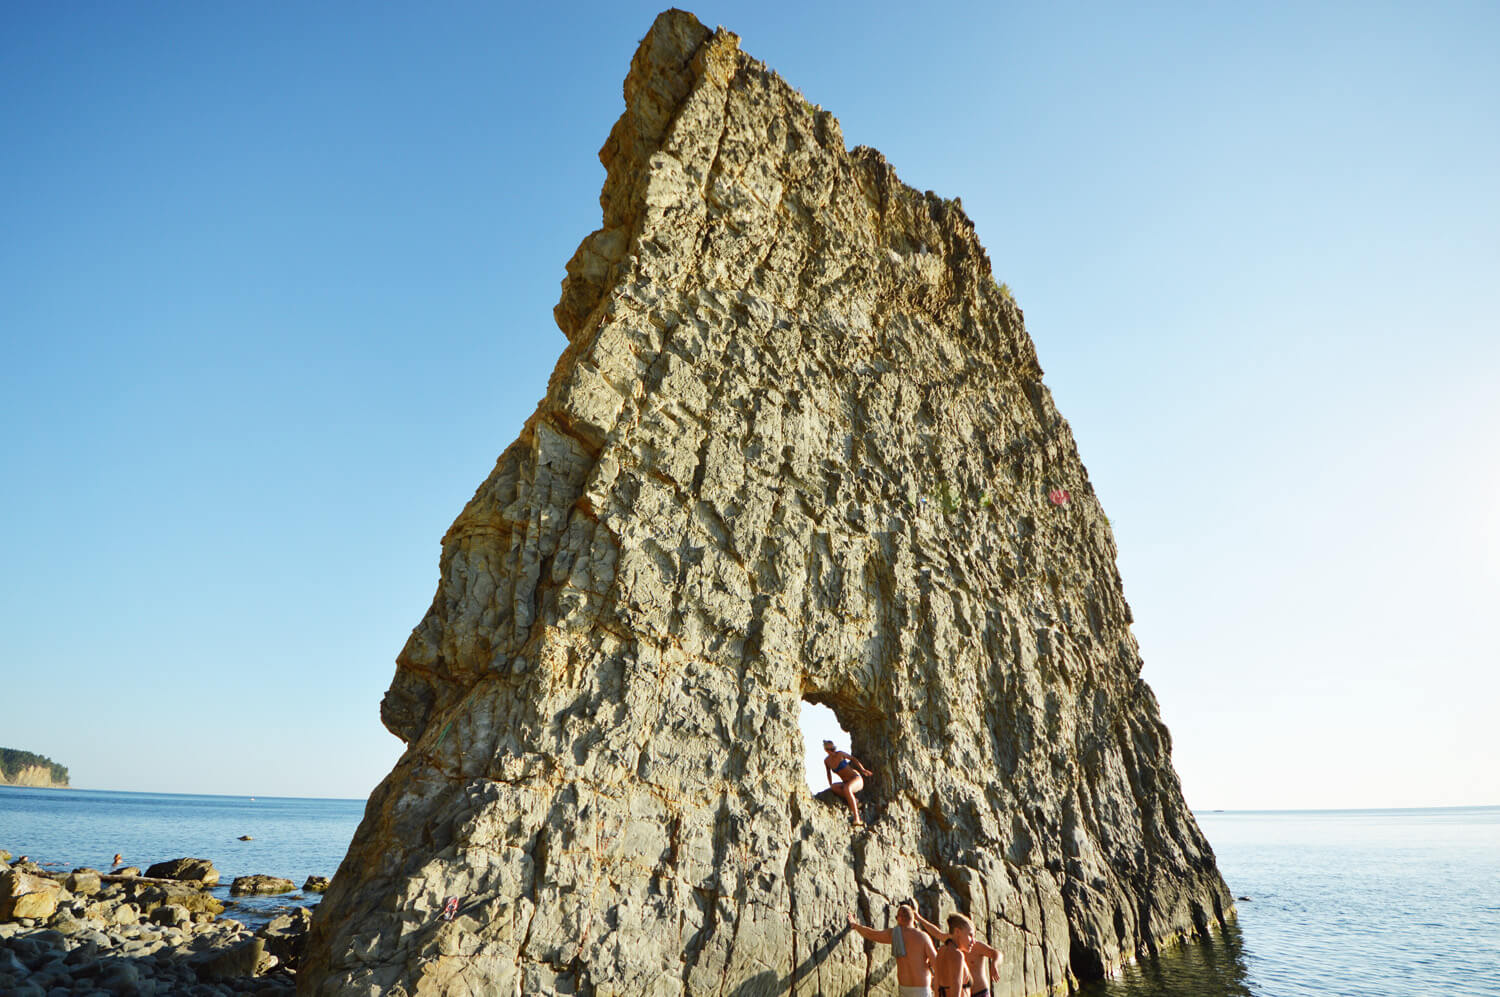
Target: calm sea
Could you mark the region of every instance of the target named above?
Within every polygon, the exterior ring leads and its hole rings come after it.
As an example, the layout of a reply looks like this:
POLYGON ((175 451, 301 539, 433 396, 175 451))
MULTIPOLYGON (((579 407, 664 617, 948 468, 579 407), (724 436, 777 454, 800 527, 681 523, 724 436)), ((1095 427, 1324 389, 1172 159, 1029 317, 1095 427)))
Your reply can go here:
POLYGON ((1119 979, 1085 988, 1088 997, 1435 997, 1497 997, 1500 993, 1500 807, 1448 809, 1198 813, 1199 822, 1214 848, 1225 879, 1240 902, 1237 929, 1211 943, 1193 943, 1128 968, 1119 979))
MULTIPOLYGON (((1238 926, 1213 942, 1192 943, 1127 968, 1119 978, 1084 988, 1086 997, 1500 997, 1500 807, 1458 809, 1198 813, 1232 891, 1240 897, 1238 926)), ((136 866, 181 856, 210 857, 222 872, 222 898, 233 876, 259 873, 283 876, 299 884, 309 875, 332 876, 363 812, 363 801, 231 797, 0 788, 0 847, 67 870, 83 864, 105 869, 116 851, 136 866)), ((311 895, 248 899, 231 915, 254 924, 285 904, 317 902, 311 895)))
POLYGON ((121 853, 126 864, 145 868, 156 862, 182 857, 210 858, 221 873, 221 886, 212 892, 231 905, 225 915, 256 925, 289 903, 309 905, 320 899, 317 894, 230 898, 227 889, 236 875, 265 874, 291 879, 299 888, 309 875, 333 876, 365 808, 362 800, 210 796, 5 787, 0 788, 0 847, 63 872, 84 865, 108 872, 114 854, 121 853), (252 841, 236 840, 242 835, 252 836, 252 841))

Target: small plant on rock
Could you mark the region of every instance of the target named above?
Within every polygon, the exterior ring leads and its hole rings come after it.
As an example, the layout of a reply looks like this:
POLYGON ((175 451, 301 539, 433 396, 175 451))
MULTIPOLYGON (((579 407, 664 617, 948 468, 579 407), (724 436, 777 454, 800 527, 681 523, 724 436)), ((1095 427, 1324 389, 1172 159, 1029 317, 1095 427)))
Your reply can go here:
POLYGON ((951 484, 946 480, 942 480, 929 496, 937 504, 945 516, 950 516, 957 512, 962 506, 962 500, 960 494, 954 490, 951 484))

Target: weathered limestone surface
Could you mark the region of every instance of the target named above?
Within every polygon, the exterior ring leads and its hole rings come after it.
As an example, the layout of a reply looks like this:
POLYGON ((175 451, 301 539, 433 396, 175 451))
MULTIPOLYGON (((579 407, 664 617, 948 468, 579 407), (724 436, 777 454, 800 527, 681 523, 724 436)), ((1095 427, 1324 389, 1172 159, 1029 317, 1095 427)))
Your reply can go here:
POLYGON ((1019 310, 992 278, 988 260, 959 204, 904 187, 878 152, 845 148, 837 122, 737 48, 737 37, 670 10, 642 41, 625 84, 626 109, 604 147, 603 223, 569 262, 556 318, 569 340, 538 409, 444 537, 438 594, 402 653, 381 717, 409 748, 378 790, 314 921, 298 984, 303 993, 695 995, 856 994, 894 989, 888 948, 872 953, 844 928, 846 911, 883 925, 889 903, 915 893, 928 914, 964 908, 1004 955, 998 995, 1048 993, 1232 915, 1231 898, 1181 794, 1154 698, 1143 682, 1110 534, 1067 426, 1053 406, 1019 310), (832 705, 871 768, 863 834, 804 788, 798 715, 801 699, 832 705))

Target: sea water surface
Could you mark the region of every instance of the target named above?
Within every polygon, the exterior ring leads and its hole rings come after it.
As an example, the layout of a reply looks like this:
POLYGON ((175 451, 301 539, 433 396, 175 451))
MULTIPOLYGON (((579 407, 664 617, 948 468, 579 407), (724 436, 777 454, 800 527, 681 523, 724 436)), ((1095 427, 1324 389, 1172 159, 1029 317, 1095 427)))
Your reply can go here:
MULTIPOLYGON (((1452 809, 1197 813, 1228 884, 1238 901, 1238 923, 1211 941, 1189 943, 1129 966, 1115 979, 1087 985, 1081 993, 1093 997, 1500 997, 1500 806, 1452 809)), ((236 797, 0 788, 0 847, 66 871, 82 864, 106 870, 115 852, 139 867, 182 856, 210 858, 222 872, 221 899, 234 876, 265 872, 301 883, 308 875, 333 875, 363 812, 364 801, 236 797)), ((254 925, 287 903, 315 903, 317 894, 244 899, 227 914, 254 925)))
POLYGON ((333 876, 364 811, 364 800, 160 794, 64 789, 0 788, 0 847, 62 873, 84 865, 108 873, 114 854, 122 854, 125 864, 145 869, 156 862, 183 857, 210 858, 221 873, 221 885, 212 892, 230 905, 225 914, 255 926, 288 904, 311 905, 321 899, 317 893, 231 898, 227 891, 234 877, 261 873, 291 879, 299 888, 309 875, 333 876), (237 840, 247 834, 254 840, 237 840))
POLYGON ((1446 809, 1196 813, 1198 821, 1216 852, 1221 872, 1238 902, 1238 923, 1225 935, 1208 942, 1193 942, 1128 967, 1119 978, 1084 988, 1087 997, 1445 997, 1497 997, 1500 993, 1500 806, 1446 809))

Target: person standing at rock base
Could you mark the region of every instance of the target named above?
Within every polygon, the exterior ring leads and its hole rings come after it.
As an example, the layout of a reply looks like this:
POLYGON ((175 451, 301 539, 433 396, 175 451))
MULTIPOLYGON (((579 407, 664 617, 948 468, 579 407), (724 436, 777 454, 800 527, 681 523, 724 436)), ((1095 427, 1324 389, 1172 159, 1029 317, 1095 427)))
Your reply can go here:
POLYGON ((915 908, 901 904, 896 913, 896 927, 886 930, 878 930, 859 923, 851 912, 847 917, 851 928, 867 940, 891 945, 897 963, 897 980, 901 997, 931 997, 930 985, 937 953, 932 941, 914 926, 915 908))
POLYGON ((936 997, 964 997, 965 992, 972 986, 972 976, 963 953, 951 939, 938 948, 932 962, 932 981, 936 997))
POLYGON ((870 776, 874 774, 849 753, 838 750, 832 740, 825 740, 825 769, 831 789, 845 801, 851 811, 854 828, 863 827, 856 794, 864 785, 862 776, 870 776), (837 774, 841 781, 836 784, 833 777, 837 774))
POLYGON ((943 933, 937 924, 926 920, 917 912, 914 917, 920 927, 940 945, 951 945, 962 954, 972 981, 973 989, 968 997, 989 997, 991 982, 991 970, 1003 957, 999 951, 976 939, 972 922, 966 915, 954 913, 947 917, 948 931, 943 933))

